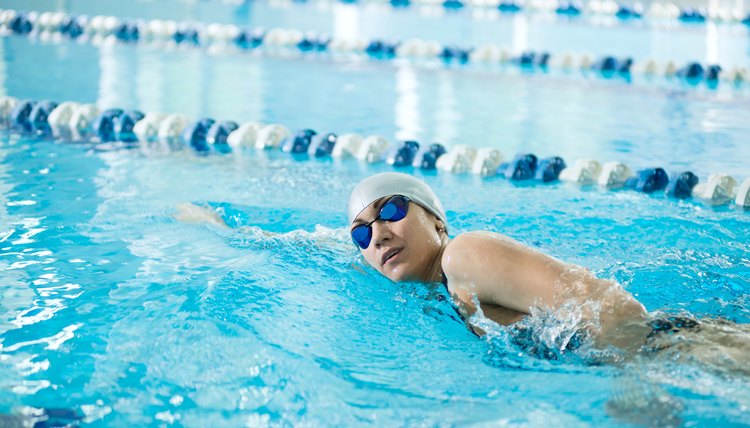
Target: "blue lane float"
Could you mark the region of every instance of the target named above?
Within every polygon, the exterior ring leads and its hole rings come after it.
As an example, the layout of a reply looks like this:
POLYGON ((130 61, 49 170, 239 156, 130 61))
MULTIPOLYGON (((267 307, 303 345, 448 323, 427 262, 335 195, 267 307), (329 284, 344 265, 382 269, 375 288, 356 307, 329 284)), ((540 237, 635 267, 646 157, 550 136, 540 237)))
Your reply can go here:
POLYGON ((584 185, 596 184, 607 189, 625 188, 649 194, 663 191, 667 197, 680 200, 689 198, 700 199, 713 206, 726 204, 733 200, 738 207, 750 208, 750 176, 741 183, 726 174, 712 174, 706 183, 701 183, 694 173, 687 171, 669 176, 663 168, 657 167, 639 170, 634 175, 624 163, 608 162, 603 167, 594 160, 578 159, 571 168, 559 155, 540 159, 533 153, 519 153, 511 162, 501 163, 502 156, 497 149, 487 148, 477 149, 459 144, 448 153, 442 144, 420 145, 417 141, 409 140, 392 145, 389 151, 387 139, 377 136, 362 137, 355 134, 347 134, 340 138, 334 133, 319 133, 311 129, 303 129, 290 136, 288 129, 279 124, 261 125, 252 121, 240 126, 235 122, 205 118, 192 122, 182 115, 146 114, 136 110, 109 109, 100 113, 95 105, 70 102, 58 104, 51 101, 18 100, 11 97, 0 97, 0 122, 19 134, 34 136, 48 136, 51 128, 57 141, 91 141, 96 149, 133 148, 159 142, 169 144, 174 149, 191 149, 198 153, 224 153, 249 147, 261 150, 275 148, 294 155, 301 154, 300 161, 308 157, 352 157, 368 163, 383 161, 395 167, 411 167, 432 171, 442 163, 439 170, 460 173, 469 171, 484 177, 499 176, 513 181, 530 180, 539 183, 554 183, 561 180, 584 185), (176 136, 183 144, 172 145, 176 136), (110 142, 132 143, 110 145, 110 142))
POLYGON ((694 188, 699 183, 699 179, 695 174, 690 171, 687 171, 675 176, 669 183, 666 188, 666 192, 667 196, 678 199, 686 199, 690 197, 694 188))
POLYGON ((686 23, 705 23, 707 19, 705 13, 697 9, 687 7, 682 9, 678 17, 679 20, 686 23))
POLYGON ((57 107, 57 103, 50 101, 43 101, 35 104, 29 114, 28 120, 31 131, 39 135, 48 136, 51 134, 51 129, 47 120, 50 113, 57 107))
POLYGON ((29 122, 29 116, 36 103, 35 101, 29 100, 25 100, 18 103, 11 112, 10 117, 10 122, 14 128, 24 133, 30 133, 32 128, 29 122))
POLYGON ((200 45, 200 35, 197 29, 190 24, 181 24, 175 32, 172 37, 175 42, 179 44, 184 43, 191 44, 196 46, 200 45))
POLYGON ((308 148, 308 154, 315 157, 327 157, 331 155, 336 144, 338 136, 334 133, 325 133, 323 134, 319 134, 314 136, 308 148))
POLYGON ((419 151, 416 155, 412 165, 416 168, 427 170, 435 170, 437 161, 440 157, 446 153, 446 149, 442 144, 434 143, 419 151))
POLYGON ((233 39, 233 43, 241 49, 254 49, 262 45, 264 38, 266 34, 265 29, 261 28, 256 28, 254 29, 240 30, 237 35, 233 39))
POLYGON ((514 1, 502 1, 498 4, 497 8, 500 12, 505 13, 516 13, 521 12, 522 8, 520 4, 514 1))
POLYGON ((469 62, 470 56, 470 50, 459 48, 461 47, 444 47, 439 56, 442 60, 448 63, 452 62, 456 62, 461 64, 465 64, 469 62))
POLYGON ((309 52, 314 50, 316 45, 316 41, 312 38, 305 37, 301 41, 297 43, 297 48, 301 51, 305 52, 309 52))
POLYGON ((537 167, 535 175, 535 179, 546 183, 558 180, 560 173, 567 166, 564 160, 558 156, 555 156, 546 158, 539 161, 537 167))
POLYGON ((464 7, 464 3, 459 0, 447 0, 443 1, 442 5, 445 9, 452 10, 458 10, 463 8, 464 7))
POLYGON ((395 57, 397 45, 396 43, 390 43, 379 40, 374 40, 369 43, 365 49, 365 53, 375 58, 380 59, 391 59, 395 57))
POLYGON ((8 23, 8 27, 13 33, 20 34, 29 34, 33 29, 34 24, 29 18, 27 13, 21 12, 15 15, 8 23))
POLYGON ((629 57, 628 57, 619 61, 617 65, 617 72, 621 74, 625 74, 628 75, 631 73, 631 69, 633 65, 633 59, 629 57))
POLYGON ((668 175, 664 169, 658 167, 656 168, 651 168, 638 171, 635 176, 627 180, 625 183, 625 188, 631 188, 637 191, 645 193, 652 193, 656 191, 663 190, 667 187, 669 180, 668 175))
POLYGON ((142 24, 139 25, 139 22, 135 21, 129 22, 123 22, 116 28, 114 32, 114 36, 119 40, 123 42, 135 42, 139 41, 140 36, 140 32, 139 28, 142 24))
POLYGON ((704 74, 704 70, 701 64, 692 62, 681 68, 678 69, 675 75, 682 78, 689 80, 699 80, 703 78, 704 74))
POLYGON ((132 143, 138 141, 133 129, 136 123, 145 117, 142 112, 135 110, 131 110, 117 117, 113 121, 113 130, 117 140, 119 141, 132 143))
POLYGON ((516 156, 512 162, 501 164, 497 171, 497 175, 515 181, 527 180, 535 177, 538 159, 536 155, 528 153, 529 154, 520 154, 516 156))
POLYGON ((705 80, 709 82, 713 82, 717 81, 722 70, 721 66, 717 65, 709 65, 705 73, 705 80))
POLYGON ((300 154, 307 153, 313 138, 318 133, 311 129, 302 129, 292 136, 287 138, 282 142, 281 147, 283 152, 295 154, 300 154))
POLYGON ((583 7, 579 2, 575 2, 560 1, 557 8, 555 10, 556 13, 560 15, 573 16, 578 16, 582 14, 583 7))
POLYGON ((184 129, 180 137, 183 144, 186 146, 190 147, 199 152, 206 152, 209 148, 206 138, 210 129, 216 121, 211 118, 204 118, 190 124, 189 126, 184 129))
POLYGON ((599 72, 606 76, 610 76, 616 73, 625 74, 630 74, 633 62, 632 58, 628 57, 618 60, 617 58, 610 56, 604 56, 591 65, 591 69, 599 72))
POLYGON ((419 150, 420 146, 418 142, 412 140, 408 140, 396 144, 386 157, 386 163, 396 167, 404 167, 412 164, 419 150))
POLYGON ((85 16, 81 16, 69 15, 63 19, 60 29, 60 32, 65 35, 66 35, 72 39, 76 39, 82 35, 89 19, 85 16))
POLYGON ((687 64, 685 67, 679 69, 676 73, 676 76, 683 78, 690 82, 697 82, 702 80, 711 81, 717 80, 722 69, 719 65, 710 65, 705 68, 700 64, 695 62, 687 64))
POLYGON ((115 121, 125 112, 121 109, 109 109, 97 116, 92 125, 92 134, 101 142, 112 142, 117 140, 117 137, 115 133, 115 121))
POLYGON ((239 128, 239 125, 233 121, 225 121, 221 122, 214 122, 206 134, 206 143, 213 146, 226 145, 229 134, 239 128))
POLYGON ((524 68, 532 68, 534 67, 545 68, 548 66, 551 55, 546 52, 542 52, 526 51, 517 56, 510 61, 524 68))
POLYGON ((616 17, 622 20, 639 19, 643 17, 643 12, 641 8, 637 7, 633 7, 621 4, 618 8, 617 12, 615 14, 616 17))

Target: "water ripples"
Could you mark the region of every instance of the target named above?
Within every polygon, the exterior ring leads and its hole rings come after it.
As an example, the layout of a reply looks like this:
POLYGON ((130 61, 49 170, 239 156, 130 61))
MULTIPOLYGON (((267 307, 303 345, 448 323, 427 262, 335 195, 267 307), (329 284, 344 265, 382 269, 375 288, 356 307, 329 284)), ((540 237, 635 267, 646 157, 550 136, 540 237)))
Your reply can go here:
MULTIPOLYGON (((682 418, 701 421, 694 393, 727 411, 729 422, 743 420, 736 410, 749 403, 741 394, 721 407, 719 389, 738 390, 748 380, 726 379, 700 363, 669 364, 669 358, 645 357, 631 361, 593 353, 584 342, 577 352, 562 351, 578 329, 576 314, 537 315, 525 321, 533 349, 518 344, 518 332, 489 324, 491 334, 479 341, 457 316, 444 289, 440 285, 392 284, 368 267, 349 240, 342 207, 351 183, 371 172, 353 166, 304 164, 270 154, 247 154, 231 159, 185 155, 152 157, 125 151, 85 154, 81 148, 37 142, 42 147, 81 162, 75 167, 49 171, 57 183, 54 191, 43 190, 43 182, 22 191, 38 194, 39 205, 7 207, 13 220, 3 227, 2 259, 6 282, 0 315, 0 373, 5 379, 0 390, 12 391, 9 399, 0 392, 0 411, 23 405, 42 407, 61 403, 81 410, 89 422, 119 425, 167 422, 200 425, 208 422, 324 425, 334 419, 343 425, 498 421, 521 423, 554 417, 573 425, 585 421, 610 425, 613 416, 601 408, 601 400, 616 399, 612 389, 623 372, 644 373, 660 392, 631 393, 637 397, 663 396, 680 404, 682 418), (177 222, 173 217, 178 203, 191 202, 218 210, 233 228, 177 222), (54 212, 58 197, 73 201, 79 196, 81 205, 64 215, 54 212), (680 377, 689 369, 714 377, 710 386, 680 377), (599 357, 616 361, 612 365, 596 365, 599 357), (427 405, 435 411, 424 416, 427 405)), ((477 183, 466 177, 425 176, 447 203, 452 231, 484 229, 500 231, 561 258, 590 265, 599 276, 616 279, 654 310, 738 321, 748 320, 748 245, 740 239, 748 219, 730 211, 706 210, 638 195, 590 192, 564 187, 523 187, 493 180, 477 183)))

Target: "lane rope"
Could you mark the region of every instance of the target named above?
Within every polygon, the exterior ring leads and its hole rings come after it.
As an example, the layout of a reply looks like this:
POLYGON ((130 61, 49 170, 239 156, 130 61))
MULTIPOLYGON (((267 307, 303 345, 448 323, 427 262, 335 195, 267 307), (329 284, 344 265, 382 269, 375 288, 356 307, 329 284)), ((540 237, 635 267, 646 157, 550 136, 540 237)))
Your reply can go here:
POLYGON ((746 87, 750 77, 747 68, 739 66, 732 67, 694 62, 679 64, 673 61, 659 61, 651 59, 636 63, 632 58, 607 55, 597 58, 590 54, 565 53, 557 55, 542 51, 514 52, 507 48, 490 43, 475 47, 443 45, 435 41, 414 38, 402 41, 333 38, 327 35, 293 29, 274 28, 267 30, 260 28, 244 29, 232 24, 131 20, 108 16, 91 17, 48 12, 18 12, 14 10, 0 11, 0 34, 26 35, 41 40, 58 40, 62 38, 98 43, 114 40, 124 43, 140 43, 159 48, 186 46, 209 49, 213 51, 260 52, 271 54, 294 53, 311 56, 334 56, 359 55, 378 60, 399 60, 417 63, 434 61, 449 66, 493 66, 499 69, 514 68, 526 72, 545 72, 556 70, 568 73, 578 71, 585 77, 595 76, 609 79, 616 78, 630 82, 635 75, 648 79, 658 76, 694 87, 701 85, 716 89, 721 81, 736 89, 746 87))
POLYGON ((102 111, 96 105, 65 102, 22 100, 7 96, 0 98, 0 124, 17 134, 68 141, 88 142, 100 147, 125 148, 160 146, 169 150, 190 149, 200 153, 225 153, 253 148, 259 150, 281 150, 301 160, 312 158, 353 158, 369 164, 383 162, 400 169, 436 170, 447 173, 471 173, 485 178, 498 177, 510 180, 543 183, 562 181, 582 186, 598 186, 603 189, 629 189, 647 194, 664 193, 667 197, 679 200, 693 198, 712 206, 733 204, 744 209, 750 208, 750 176, 740 183, 733 177, 724 173, 711 174, 703 184, 692 171, 684 171, 670 174, 662 167, 653 167, 636 170, 621 162, 600 162, 590 159, 578 159, 570 165, 559 156, 541 158, 531 153, 522 153, 507 159, 500 150, 488 147, 477 148, 467 145, 457 145, 448 150, 440 143, 422 144, 412 140, 392 142, 378 135, 319 133, 309 128, 292 132, 284 125, 249 122, 241 124, 231 121, 220 121, 209 118, 193 120, 183 114, 146 113, 115 108, 102 111))
MULTIPOLYGON (((495 12, 509 15, 542 13, 574 18, 586 16, 599 17, 608 17, 622 23, 645 20, 657 22, 678 22, 691 25, 709 23, 740 23, 750 26, 750 14, 737 6, 726 6, 720 5, 709 8, 681 7, 673 2, 652 2, 646 7, 643 3, 637 2, 627 4, 611 0, 589 0, 584 3, 576 0, 527 0, 385 0, 339 0, 338 3, 366 6, 371 5, 386 5, 395 9, 416 7, 423 8, 428 13, 434 8, 452 11, 467 9, 480 12, 495 12)), ((323 6, 337 3, 336 1, 318 0, 267 0, 268 5, 279 7, 290 7, 297 4, 313 3, 323 6)), ((471 17, 482 17, 482 14, 472 14, 471 17)))

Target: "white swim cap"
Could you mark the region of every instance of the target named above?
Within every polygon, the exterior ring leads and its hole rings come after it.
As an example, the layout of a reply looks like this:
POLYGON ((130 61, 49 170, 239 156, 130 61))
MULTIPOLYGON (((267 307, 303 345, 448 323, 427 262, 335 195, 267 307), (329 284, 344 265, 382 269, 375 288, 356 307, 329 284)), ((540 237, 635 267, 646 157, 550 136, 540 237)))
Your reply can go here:
POLYGON ((410 175, 392 172, 387 172, 374 175, 364 179, 352 190, 349 200, 348 209, 348 217, 350 225, 360 213, 373 202, 386 196, 395 195, 404 195, 433 214, 444 223, 447 230, 447 222, 445 212, 441 203, 436 195, 426 183, 410 175))

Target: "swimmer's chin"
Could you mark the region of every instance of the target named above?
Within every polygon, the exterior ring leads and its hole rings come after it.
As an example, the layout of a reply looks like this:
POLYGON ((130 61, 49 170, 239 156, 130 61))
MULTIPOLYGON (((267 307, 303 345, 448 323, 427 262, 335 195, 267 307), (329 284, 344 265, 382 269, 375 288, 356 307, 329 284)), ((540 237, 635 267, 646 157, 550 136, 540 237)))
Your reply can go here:
POLYGON ((399 260, 395 261, 387 262, 382 266, 369 263, 371 267, 378 271, 382 275, 393 282, 397 283, 412 282, 427 282, 420 277, 415 270, 413 265, 407 260, 399 260))
POLYGON ((381 275, 382 274, 387 278, 392 281, 396 283, 404 282, 408 282, 409 280, 404 277, 405 276, 400 273, 402 272, 394 271, 385 272, 381 271, 381 275))
POLYGON ((387 269, 387 271, 380 270, 382 274, 390 280, 396 283, 417 282, 427 282, 418 276, 413 274, 412 272, 408 272, 405 268, 405 266, 397 266, 392 269, 387 269))
POLYGON ((372 263, 369 263, 371 267, 372 267, 388 279, 394 282, 403 282, 403 276, 400 267, 402 266, 391 266, 387 265, 383 266, 378 266, 372 263))

